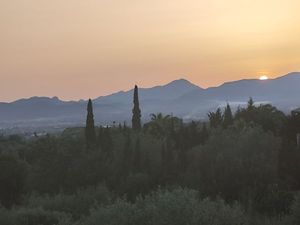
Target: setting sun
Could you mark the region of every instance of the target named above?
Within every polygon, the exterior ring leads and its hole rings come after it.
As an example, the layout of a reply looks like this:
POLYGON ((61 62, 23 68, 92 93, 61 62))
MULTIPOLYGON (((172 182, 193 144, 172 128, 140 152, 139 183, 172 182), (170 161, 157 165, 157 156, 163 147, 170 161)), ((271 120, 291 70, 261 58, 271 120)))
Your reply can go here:
POLYGON ((259 79, 262 80, 268 80, 269 78, 265 75, 262 76, 261 75, 259 79))

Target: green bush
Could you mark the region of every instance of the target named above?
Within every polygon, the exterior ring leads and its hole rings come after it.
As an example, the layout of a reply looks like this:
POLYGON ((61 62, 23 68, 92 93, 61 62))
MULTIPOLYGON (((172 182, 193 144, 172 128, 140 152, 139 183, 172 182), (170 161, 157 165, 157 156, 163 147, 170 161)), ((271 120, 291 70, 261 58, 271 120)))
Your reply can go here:
POLYGON ((122 185, 124 190, 123 191, 124 194, 126 194, 128 200, 134 201, 137 195, 144 194, 148 192, 149 192, 150 183, 150 179, 148 175, 143 173, 137 173, 135 174, 130 174, 126 179, 124 184, 122 185))
POLYGON ((1 209, 0 212, 0 224, 3 225, 71 225, 71 221, 69 216, 67 214, 59 212, 53 212, 47 211, 41 208, 22 208, 18 209, 13 209, 9 211, 7 210, 1 209))
POLYGON ((60 194, 53 196, 30 196, 28 200, 28 207, 40 207, 46 210, 53 211, 63 212, 69 214, 71 214, 74 219, 79 219, 83 215, 88 215, 91 208, 99 204, 107 204, 110 202, 110 198, 111 194, 110 193, 105 186, 100 186, 96 187, 92 187, 78 191, 77 193, 72 195, 60 194))
POLYGON ((10 211, 6 210, 8 209, 0 208, 0 224, 3 225, 15 225, 14 222, 11 217, 10 211))
POLYGON ((144 199, 140 199, 137 203, 144 211, 144 215, 146 216, 148 221, 152 224, 160 225, 161 224, 172 224, 176 225, 183 224, 193 224, 193 220, 195 220, 196 212, 200 202, 198 199, 197 192, 192 190, 177 189, 172 191, 165 191, 159 190, 149 195, 144 199))
POLYGON ((89 225, 161 225, 199 225, 237 225, 246 224, 244 212, 241 210, 239 206, 231 206, 226 204, 221 200, 212 201, 208 199, 203 200, 199 199, 197 191, 182 189, 181 188, 171 191, 163 191, 159 190, 143 198, 138 199, 135 203, 129 203, 123 200, 119 200, 113 204, 105 207, 99 207, 93 210, 92 211, 90 217, 86 220, 84 224, 89 225))
POLYGON ((0 204, 8 208, 12 207, 13 205, 21 202, 21 197, 24 192, 27 176, 27 164, 13 155, 9 154, 0 154, 0 179, 1 183, 0 188, 0 204))
POLYGON ((300 224, 300 193, 298 193, 295 198, 295 200, 292 206, 292 212, 291 216, 290 220, 291 218, 291 223, 292 225, 296 225, 300 224))
POLYGON ((91 215, 86 221, 84 224, 89 225, 133 225, 137 224, 138 218, 138 211, 137 207, 133 204, 130 203, 125 200, 117 200, 115 203, 105 207, 100 207, 91 211, 91 215))
POLYGON ((16 225, 66 225, 71 224, 69 218, 65 213, 55 212, 46 211, 40 208, 31 209, 25 208, 21 209, 16 212, 16 218, 15 216, 16 225))

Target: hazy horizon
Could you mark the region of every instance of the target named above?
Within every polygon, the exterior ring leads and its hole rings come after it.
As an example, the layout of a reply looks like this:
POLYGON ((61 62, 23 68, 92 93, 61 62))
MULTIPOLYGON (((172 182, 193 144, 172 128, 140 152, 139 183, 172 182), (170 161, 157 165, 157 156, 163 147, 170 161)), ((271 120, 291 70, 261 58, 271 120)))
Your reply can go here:
POLYGON ((143 87, 149 87, 165 83, 182 77, 202 87, 217 86, 227 81, 252 78, 257 78, 264 74, 271 78, 286 74, 292 71, 300 71, 300 31, 298 27, 300 2, 295 0, 236 1, 201 1, 191 0, 183 2, 178 0, 169 1, 133 1, 129 3, 123 0, 111 1, 80 0, 64 1, 11 0, 2 2, 0 10, 0 27, 1 31, 0 44, 0 79, 0 102, 9 102, 20 98, 34 96, 58 96, 64 100, 72 100, 92 98, 131 88, 135 83, 143 87))

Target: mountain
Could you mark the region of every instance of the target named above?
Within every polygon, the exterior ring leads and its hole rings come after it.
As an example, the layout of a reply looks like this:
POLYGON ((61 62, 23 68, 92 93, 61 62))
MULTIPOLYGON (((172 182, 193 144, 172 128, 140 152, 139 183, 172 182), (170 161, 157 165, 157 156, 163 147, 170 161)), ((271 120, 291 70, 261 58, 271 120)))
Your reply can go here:
MULTIPOLYGON (((192 91, 200 90, 204 90, 203 89, 199 87, 184 79, 180 79, 171 82, 163 86, 158 86, 151 88, 139 88, 139 97, 140 101, 155 100, 170 100, 175 99, 179 97, 192 91)), ((106 96, 102 96, 93 100, 96 103, 132 103, 133 89, 132 89, 126 92, 123 91, 106 96)))
MULTIPOLYGON (((206 119, 206 115, 208 111, 224 106, 228 101, 234 107, 245 104, 250 96, 258 103, 271 103, 287 113, 291 110, 300 106, 300 72, 294 72, 278 78, 266 80, 250 79, 227 82, 217 87, 213 87, 205 89, 199 87, 184 79, 176 80, 165 85, 148 88, 139 88, 140 103, 144 122, 149 118, 149 114, 159 112, 171 114, 187 119, 206 119)), ((28 99, 21 99, 17 101, 9 103, 0 103, 0 127, 4 128, 16 126, 51 126, 55 125, 68 126, 83 125, 85 121, 86 111, 86 101, 82 100, 78 101, 63 101, 55 97, 51 98, 45 97, 33 97, 28 99)), ((99 97, 93 100, 95 119, 97 124, 111 124, 113 120, 119 122, 126 121, 130 121, 132 106, 132 100, 133 90, 122 91, 109 95, 99 97)))
POLYGON ((260 101, 268 101, 289 100, 299 98, 300 88, 299 90, 300 80, 300 73, 294 72, 278 78, 266 80, 250 79, 246 80, 242 80, 230 82, 225 83, 218 87, 214 87, 206 89, 205 92, 197 91, 192 92, 182 97, 187 98, 191 97, 196 98, 207 98, 217 100, 227 101, 238 100, 244 100, 245 96, 247 98, 252 97, 260 101))
POLYGON ((202 102, 207 101, 217 103, 221 105, 225 102, 229 102, 234 105, 239 104, 246 101, 251 97, 257 102, 267 103, 268 102, 273 104, 283 111, 288 112, 292 109, 300 105, 300 72, 294 72, 288 74, 284 76, 273 79, 264 80, 252 79, 242 80, 224 83, 221 86, 209 88, 204 91, 193 91, 187 94, 180 97, 178 101, 186 103, 195 104, 195 102, 202 102))

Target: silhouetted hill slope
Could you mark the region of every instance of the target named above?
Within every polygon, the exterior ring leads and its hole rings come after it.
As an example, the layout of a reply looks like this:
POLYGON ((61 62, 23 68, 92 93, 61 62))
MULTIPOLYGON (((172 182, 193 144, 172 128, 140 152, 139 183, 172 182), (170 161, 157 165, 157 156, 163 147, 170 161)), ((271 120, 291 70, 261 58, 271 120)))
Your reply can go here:
MULTIPOLYGON (((199 87, 184 79, 180 79, 171 82, 163 86, 157 86, 150 88, 139 88, 139 97, 141 101, 152 100, 169 100, 177 98, 192 91, 199 90, 203 90, 203 89, 199 87)), ((125 92, 126 91, 122 91, 106 96, 102 96, 98 98, 97 98, 93 101, 97 103, 102 103, 106 102, 111 103, 132 103, 133 89, 130 90, 125 92)))

